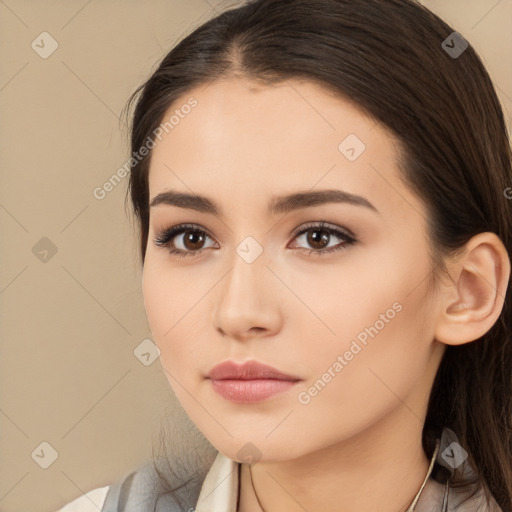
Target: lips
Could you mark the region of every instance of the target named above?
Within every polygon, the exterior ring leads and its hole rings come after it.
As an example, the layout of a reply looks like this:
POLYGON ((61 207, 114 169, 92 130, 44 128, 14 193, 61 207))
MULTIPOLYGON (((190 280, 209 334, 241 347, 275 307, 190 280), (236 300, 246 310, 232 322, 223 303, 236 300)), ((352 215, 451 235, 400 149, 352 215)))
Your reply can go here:
POLYGON ((302 379, 294 375, 284 373, 272 367, 256 361, 250 361, 240 365, 231 361, 227 361, 216 366, 210 371, 207 377, 211 383, 213 390, 225 399, 235 403, 248 404, 261 401, 291 389, 302 379))
POLYGON ((225 379, 238 380, 265 379, 273 379, 289 381, 296 381, 301 380, 300 377, 284 373, 271 366, 255 361, 250 361, 243 364, 239 365, 231 361, 227 361, 217 365, 208 373, 208 378, 215 380, 227 380, 225 379))

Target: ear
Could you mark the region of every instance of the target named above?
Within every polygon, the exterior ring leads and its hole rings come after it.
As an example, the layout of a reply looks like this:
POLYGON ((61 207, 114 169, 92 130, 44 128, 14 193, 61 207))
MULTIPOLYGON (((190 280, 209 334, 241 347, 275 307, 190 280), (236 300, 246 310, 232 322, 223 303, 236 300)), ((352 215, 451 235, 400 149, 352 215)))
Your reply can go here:
POLYGON ((458 256, 456 263, 450 268, 451 282, 443 285, 443 289, 438 298, 440 307, 435 332, 435 337, 438 341, 450 345, 459 345, 473 341, 479 338, 489 331, 500 315, 503 307, 510 275, 510 261, 507 251, 499 237, 493 232, 484 232, 476 235, 467 242, 462 256, 458 256))

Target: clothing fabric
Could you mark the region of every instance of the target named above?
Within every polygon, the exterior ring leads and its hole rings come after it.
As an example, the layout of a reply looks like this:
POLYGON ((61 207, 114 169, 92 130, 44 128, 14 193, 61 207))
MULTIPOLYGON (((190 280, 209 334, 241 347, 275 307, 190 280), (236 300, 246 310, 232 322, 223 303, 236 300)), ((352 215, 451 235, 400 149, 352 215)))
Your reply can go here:
POLYGON ((102 509, 107 494, 111 486, 107 486, 105 487, 97 488, 92 490, 78 498, 70 502, 57 512, 97 512, 102 509))
MULTIPOLYGON (((166 475, 177 488, 172 492, 159 495, 164 490, 158 486, 159 481, 152 463, 146 464, 109 486, 94 490, 68 504, 57 512, 97 512, 101 506, 101 512, 237 512, 237 504, 239 496, 239 487, 242 464, 231 460, 220 452, 216 451, 209 454, 211 460, 198 467, 194 479, 191 474, 172 477, 166 475)), ((483 487, 479 487, 475 489, 468 481, 476 475, 469 463, 468 455, 459 444, 456 434, 450 428, 445 428, 438 440, 424 481, 409 509, 412 512, 503 512, 492 497, 490 503, 486 500, 483 487), (453 485, 456 480, 468 482, 467 486, 460 488, 453 485), (446 475, 443 482, 442 472, 446 475)))

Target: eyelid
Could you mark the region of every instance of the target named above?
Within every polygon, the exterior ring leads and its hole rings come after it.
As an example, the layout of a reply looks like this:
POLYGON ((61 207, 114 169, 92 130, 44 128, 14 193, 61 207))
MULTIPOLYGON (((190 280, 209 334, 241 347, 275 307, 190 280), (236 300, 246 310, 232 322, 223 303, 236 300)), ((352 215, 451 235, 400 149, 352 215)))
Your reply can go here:
MULTIPOLYGON (((191 223, 185 223, 181 224, 178 224, 161 230, 153 236, 153 240, 154 244, 158 246, 166 246, 169 242, 170 239, 175 237, 188 231, 194 231, 199 233, 204 234, 213 240, 215 239, 206 229, 199 225, 191 223)), ((194 252, 199 252, 203 249, 194 252)))
POLYGON ((343 233, 346 237, 355 240, 357 239, 356 236, 350 229, 333 224, 323 220, 318 221, 313 221, 302 224, 293 231, 290 236, 292 239, 306 231, 313 228, 321 229, 325 229, 327 231, 335 231, 343 233))

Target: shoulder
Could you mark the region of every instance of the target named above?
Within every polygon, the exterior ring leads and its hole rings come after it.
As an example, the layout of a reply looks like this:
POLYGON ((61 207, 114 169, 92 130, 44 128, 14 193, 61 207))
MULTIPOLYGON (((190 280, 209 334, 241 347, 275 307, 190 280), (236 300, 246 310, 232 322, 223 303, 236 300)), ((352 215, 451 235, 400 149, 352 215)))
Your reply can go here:
POLYGON ((485 481, 480 476, 477 468, 472 465, 469 455, 462 446, 456 433, 446 426, 442 432, 439 450, 435 461, 438 467, 442 467, 444 471, 437 475, 441 482, 446 484, 442 502, 447 504, 447 511, 468 512, 503 512, 492 495, 485 481))
POLYGON ((97 512, 102 509, 105 499, 110 488, 110 486, 104 486, 106 487, 97 488, 92 490, 70 502, 55 512, 97 512))
POLYGON ((67 504, 56 512, 118 512, 126 510, 139 512, 160 511, 170 512, 194 509, 204 480, 218 452, 212 447, 196 453, 192 449, 189 453, 173 456, 170 460, 166 457, 149 460, 135 468, 108 486, 94 489, 67 504))

